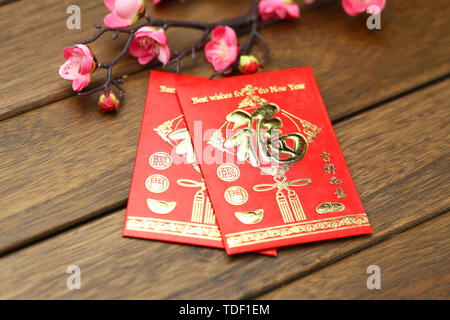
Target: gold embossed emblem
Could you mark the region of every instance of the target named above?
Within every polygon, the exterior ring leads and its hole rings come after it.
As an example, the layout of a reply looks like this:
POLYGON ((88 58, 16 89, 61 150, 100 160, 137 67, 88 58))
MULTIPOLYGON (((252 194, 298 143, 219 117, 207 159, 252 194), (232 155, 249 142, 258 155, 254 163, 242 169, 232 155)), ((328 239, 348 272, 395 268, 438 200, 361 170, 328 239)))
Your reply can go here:
POLYGON ((273 117, 281 110, 278 106, 272 103, 265 103, 251 113, 244 110, 238 109, 227 115, 226 120, 233 123, 233 130, 240 128, 236 133, 224 142, 224 148, 231 148, 237 146, 237 160, 246 162, 247 158, 253 167, 260 167, 260 161, 257 153, 253 145, 253 139, 256 135, 256 147, 261 159, 265 162, 274 161, 287 164, 297 162, 302 159, 305 154, 308 147, 308 140, 301 134, 296 132, 281 134, 282 120, 278 117, 273 117), (252 128, 255 121, 256 123, 256 130, 252 128))
MULTIPOLYGON (((271 175, 273 179, 273 183, 254 185, 253 189, 258 192, 262 192, 276 189, 275 200, 278 205, 284 223, 290 223, 307 219, 299 198, 293 187, 308 186, 312 181, 308 178, 300 178, 289 180, 286 174, 290 168, 304 158, 309 147, 321 130, 319 127, 301 118, 258 96, 261 90, 248 84, 241 90, 241 94, 246 96, 240 103, 237 109, 228 114, 225 121, 208 140, 208 144, 223 152, 236 156, 238 161, 245 162, 260 169, 262 174, 271 175), (292 126, 283 127, 283 121, 290 122, 294 127, 294 131, 288 131, 292 126)), ((230 203, 236 206, 238 201, 232 201, 228 188, 225 194, 225 199, 230 203)))
POLYGON ((149 176, 145 182, 145 185, 148 191, 155 193, 162 193, 166 191, 169 187, 169 182, 168 178, 163 175, 159 174, 155 174, 150 176, 149 176))
POLYGON ((224 196, 226 201, 232 205, 241 205, 247 202, 248 198, 248 194, 246 190, 243 188, 239 186, 232 186, 225 191, 224 196))
POLYGON ((230 163, 225 163, 220 165, 217 169, 217 176, 223 181, 230 182, 234 181, 238 179, 240 175, 240 171, 238 167, 234 164, 230 163))
POLYGON ((319 204, 316 208, 316 211, 320 214, 336 212, 340 212, 344 210, 345 208, 344 204, 336 202, 327 202, 319 204))
POLYGON ((164 170, 170 167, 172 163, 172 159, 170 155, 164 152, 156 152, 151 155, 149 159, 149 163, 152 168, 159 170, 164 170))

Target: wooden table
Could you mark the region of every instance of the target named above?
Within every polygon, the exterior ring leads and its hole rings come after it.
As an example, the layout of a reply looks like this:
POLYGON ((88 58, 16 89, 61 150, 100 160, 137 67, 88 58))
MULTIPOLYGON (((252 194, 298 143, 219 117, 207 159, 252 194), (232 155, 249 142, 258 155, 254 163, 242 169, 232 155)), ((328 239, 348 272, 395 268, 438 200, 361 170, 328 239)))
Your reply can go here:
MULTIPOLYGON (((312 66, 354 180, 374 229, 373 235, 281 248, 277 259, 249 254, 231 257, 219 250, 153 241, 123 238, 121 231, 134 161, 149 74, 128 55, 115 69, 117 77, 126 73, 126 99, 118 115, 103 115, 96 107, 96 97, 76 97, 68 82, 58 78, 58 67, 63 62, 62 48, 94 33, 93 23, 100 22, 107 12, 101 0, 78 0, 82 15, 82 30, 66 29, 66 8, 73 0, 7 0, 0 7, 0 209, 0 298, 98 299, 121 298, 190 298, 209 299, 217 298, 310 299, 449 298, 450 287, 449 250, 450 205, 449 108, 450 95, 449 64, 449 25, 450 7, 447 0, 390 0, 382 14, 382 30, 372 32, 366 28, 366 13, 352 19, 343 12, 338 1, 323 1, 303 11, 300 21, 272 23, 261 30, 273 50, 265 71, 308 65, 312 66), (81 290, 66 289, 67 269, 71 264, 81 267, 81 290), (381 268, 381 290, 369 290, 366 284, 370 264, 381 268)), ((160 17, 215 21, 247 11, 248 1, 236 0, 219 1, 201 0, 180 3, 175 0, 151 12, 160 17)), ((124 40, 103 39, 93 45, 98 57, 106 61, 118 51, 124 40)), ((185 60, 182 73, 207 77, 211 72, 200 51, 200 62, 185 60)), ((169 32, 169 38, 175 49, 187 46, 198 33, 175 30, 169 32)), ((97 84, 105 76, 100 73, 94 77, 97 84)))

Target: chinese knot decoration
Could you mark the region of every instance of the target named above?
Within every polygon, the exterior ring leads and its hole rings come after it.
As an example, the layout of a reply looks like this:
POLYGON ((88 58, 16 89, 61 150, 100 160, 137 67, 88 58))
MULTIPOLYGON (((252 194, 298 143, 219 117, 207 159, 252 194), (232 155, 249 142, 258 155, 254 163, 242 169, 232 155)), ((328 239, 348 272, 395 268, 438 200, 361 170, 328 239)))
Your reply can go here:
MULTIPOLYGON (((157 19, 146 15, 146 0, 104 0, 105 6, 111 12, 104 17, 104 26, 97 24, 93 26, 99 30, 92 38, 77 44, 64 48, 63 53, 65 63, 60 66, 59 73, 61 77, 72 82, 72 88, 80 95, 89 95, 101 91, 98 104, 100 110, 104 112, 117 110, 124 95, 123 78, 113 79, 112 70, 115 64, 128 52, 142 65, 154 66, 158 64, 169 65, 175 64, 177 74, 180 70, 181 60, 190 54, 196 60, 196 51, 204 46, 206 60, 211 64, 215 71, 210 78, 231 73, 235 69, 245 74, 257 72, 269 55, 269 46, 258 31, 260 21, 292 19, 297 19, 301 16, 299 6, 292 0, 252 0, 249 11, 245 15, 212 23, 157 19), (89 45, 107 32, 112 32, 112 39, 116 39, 122 33, 128 36, 124 47, 112 61, 99 63, 89 45), (177 27, 197 29, 203 30, 203 34, 186 49, 179 51, 170 51, 169 42, 165 33, 169 27, 177 27), (106 81, 101 85, 91 89, 86 89, 91 82, 93 73, 99 69, 106 69, 107 73, 106 81), (249 53, 255 41, 259 41, 264 48, 264 54, 259 60, 249 53), (250 29, 247 39, 240 45, 235 32, 242 29, 250 29), (116 93, 112 92, 111 86, 115 87, 116 93)), ((342 5, 346 13, 350 15, 356 15, 363 12, 373 5, 378 6, 382 10, 385 4, 385 0, 342 0, 342 5)), ((316 0, 305 0, 305 3, 310 4, 316 0)), ((163 0, 153 0, 154 5, 163 0)))

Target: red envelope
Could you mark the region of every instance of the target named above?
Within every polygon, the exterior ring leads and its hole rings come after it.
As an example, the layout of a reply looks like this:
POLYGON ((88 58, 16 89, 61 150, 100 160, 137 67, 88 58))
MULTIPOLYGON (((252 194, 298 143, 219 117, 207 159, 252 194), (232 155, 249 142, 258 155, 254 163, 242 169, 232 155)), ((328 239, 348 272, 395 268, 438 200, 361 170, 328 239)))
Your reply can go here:
MULTIPOLYGON (((139 141, 123 231, 123 236, 160 240, 219 248, 223 248, 222 238, 216 222, 214 213, 198 165, 194 163, 194 154, 189 134, 174 90, 177 75, 153 71, 151 74, 139 141)), ((276 249, 263 252, 268 255, 276 256, 276 249)))
POLYGON ((187 76, 180 78, 177 84, 177 92, 193 141, 195 151, 215 210, 227 253, 232 254, 323 240, 371 233, 372 229, 361 202, 340 148, 310 67, 227 78, 206 82, 198 82, 187 76))

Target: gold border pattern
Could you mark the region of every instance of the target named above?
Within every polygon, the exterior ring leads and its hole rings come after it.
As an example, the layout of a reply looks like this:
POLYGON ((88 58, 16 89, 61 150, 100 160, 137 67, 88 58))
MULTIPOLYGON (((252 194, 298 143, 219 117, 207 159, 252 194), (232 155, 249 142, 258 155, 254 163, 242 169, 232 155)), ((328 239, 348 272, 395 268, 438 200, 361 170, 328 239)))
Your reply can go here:
POLYGON ((244 246, 263 242, 279 240, 296 237, 320 233, 337 231, 357 227, 370 226, 370 224, 366 214, 356 214, 358 215, 353 215, 338 217, 324 219, 312 221, 297 223, 247 231, 236 233, 226 235, 227 244, 229 248, 244 246))
POLYGON ((126 229, 128 230, 148 232, 175 235, 196 238, 220 241, 222 241, 220 232, 217 226, 211 225, 206 225, 191 223, 160 219, 139 217, 128 217, 126 224, 126 229))

